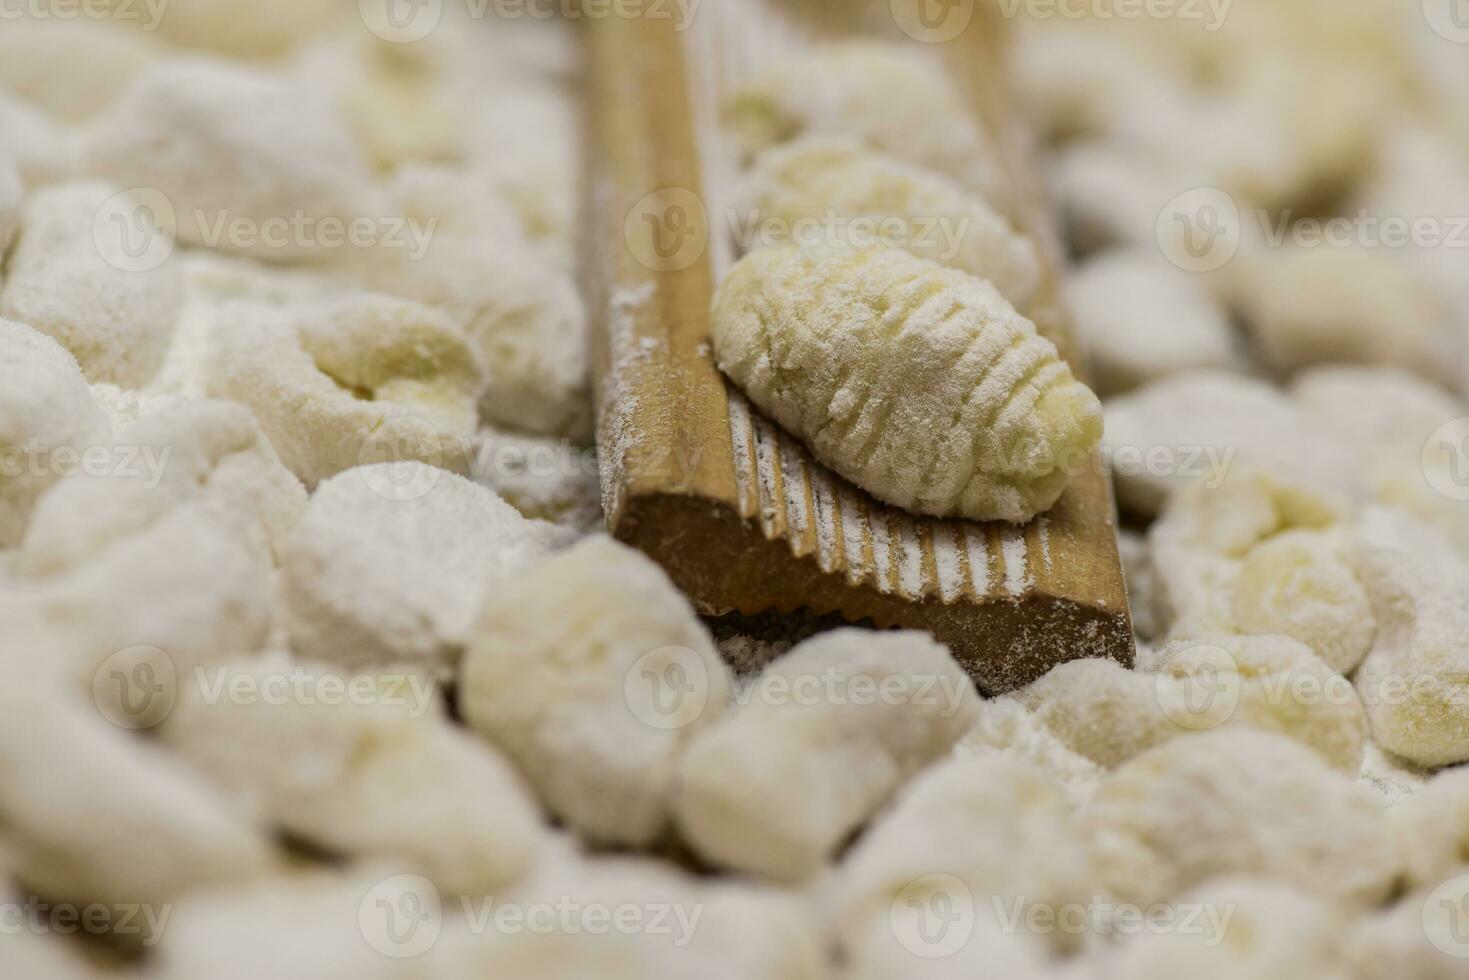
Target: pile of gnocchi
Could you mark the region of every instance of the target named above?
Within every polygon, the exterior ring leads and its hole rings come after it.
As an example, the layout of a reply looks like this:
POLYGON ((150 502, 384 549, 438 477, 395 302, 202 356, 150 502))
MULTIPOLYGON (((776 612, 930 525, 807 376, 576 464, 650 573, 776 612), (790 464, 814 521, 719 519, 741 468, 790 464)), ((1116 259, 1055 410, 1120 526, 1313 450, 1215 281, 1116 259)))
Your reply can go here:
POLYGON ((1469 300, 1451 233, 1469 202, 1469 59, 1452 17, 1364 0, 1281 0, 1150 7, 1143 17, 1089 16, 1078 5, 1016 5, 1016 91, 1036 124, 1072 259, 1066 290, 1102 407, 1022 316, 1040 277, 1035 246, 1006 223, 982 135, 944 107, 899 48, 840 47, 761 80, 725 118, 753 207, 791 221, 820 212, 951 217, 968 231, 942 256, 921 245, 872 256, 838 246, 754 251, 726 277, 715 313, 717 357, 755 401, 903 507, 1020 521, 1054 501, 1050 457, 1099 444, 1118 492, 1137 666, 1078 659, 1015 692, 981 692, 944 646, 921 632, 766 630, 701 618, 655 563, 601 533, 579 246, 581 81, 576 5, 380 5, 319 0, 39 3, 0 27, 0 660, 12 679, 0 694, 0 976, 68 980, 466 980, 473 977, 923 978, 1452 980, 1469 972, 1469 300), (993 399, 1016 443, 1051 447, 1017 471, 1009 445, 932 442, 872 445, 870 419, 910 410, 900 384, 922 383, 961 420, 992 349, 955 348, 999 333, 1024 372, 1049 378, 1045 399, 993 399), (907 366, 902 378, 827 378, 825 354, 848 343, 886 343, 907 366), (815 337, 767 328, 817 308, 815 337), (1420 231, 1399 248, 1379 236, 1401 222, 1420 231))

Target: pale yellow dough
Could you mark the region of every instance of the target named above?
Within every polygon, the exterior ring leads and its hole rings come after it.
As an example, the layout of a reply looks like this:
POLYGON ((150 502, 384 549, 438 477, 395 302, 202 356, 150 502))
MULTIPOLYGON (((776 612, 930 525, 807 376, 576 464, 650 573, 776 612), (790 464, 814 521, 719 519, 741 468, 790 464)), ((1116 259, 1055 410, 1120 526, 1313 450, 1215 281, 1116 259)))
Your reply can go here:
POLYGON ((758 250, 736 265, 714 297, 713 342, 720 367, 764 410, 809 446, 822 462, 883 501, 921 513, 984 520, 1027 521, 1055 504, 1072 474, 1084 468, 1102 433, 1101 408, 1094 394, 1077 380, 1052 345, 987 282, 897 250, 830 246, 758 250))

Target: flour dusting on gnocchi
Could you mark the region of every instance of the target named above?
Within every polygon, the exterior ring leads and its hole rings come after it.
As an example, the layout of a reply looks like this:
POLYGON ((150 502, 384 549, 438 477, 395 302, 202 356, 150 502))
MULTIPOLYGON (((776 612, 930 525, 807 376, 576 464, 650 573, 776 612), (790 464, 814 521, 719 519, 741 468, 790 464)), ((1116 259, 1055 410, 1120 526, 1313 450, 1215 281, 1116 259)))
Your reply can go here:
POLYGON ((1052 345, 987 282, 895 250, 824 247, 766 249, 749 255, 732 269, 713 301, 713 340, 720 367, 765 411, 810 446, 820 460, 881 500, 924 514, 1025 522, 1052 506, 1102 438, 1101 410, 1096 397, 1078 381, 1052 345))

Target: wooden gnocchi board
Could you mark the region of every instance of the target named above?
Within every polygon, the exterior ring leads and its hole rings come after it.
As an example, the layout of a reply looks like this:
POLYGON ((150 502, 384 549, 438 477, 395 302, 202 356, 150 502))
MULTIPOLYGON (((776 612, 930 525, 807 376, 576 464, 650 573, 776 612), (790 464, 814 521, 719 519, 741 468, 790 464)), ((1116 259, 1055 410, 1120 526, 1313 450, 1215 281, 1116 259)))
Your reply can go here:
MULTIPOLYGON (((720 201, 731 183, 718 142, 717 105, 730 84, 781 57, 797 57, 811 39, 883 32, 883 16, 865 16, 859 2, 824 4, 705 0, 686 31, 673 18, 605 18, 586 22, 589 104, 587 267, 591 288, 593 366, 604 502, 610 532, 656 559, 705 614, 810 611, 877 625, 925 629, 950 646, 984 690, 1000 693, 1030 682, 1061 661, 1098 655, 1131 664, 1134 645, 1115 536, 1116 511, 1109 482, 1097 465, 1075 481, 1054 509, 1025 527, 927 518, 883 505, 817 463, 801 443, 758 413, 718 372, 708 344, 710 304, 715 284, 734 256, 720 201)), ((1026 313, 1075 365, 1076 358, 1056 289, 1060 258, 1051 215, 1029 153, 1029 136, 1003 85, 1003 31, 988 3, 976 2, 971 22, 956 39, 924 47, 944 64, 998 148, 1011 195, 992 204, 1041 245, 1047 281, 1026 313)), ((889 14, 886 33, 906 41, 889 14)))

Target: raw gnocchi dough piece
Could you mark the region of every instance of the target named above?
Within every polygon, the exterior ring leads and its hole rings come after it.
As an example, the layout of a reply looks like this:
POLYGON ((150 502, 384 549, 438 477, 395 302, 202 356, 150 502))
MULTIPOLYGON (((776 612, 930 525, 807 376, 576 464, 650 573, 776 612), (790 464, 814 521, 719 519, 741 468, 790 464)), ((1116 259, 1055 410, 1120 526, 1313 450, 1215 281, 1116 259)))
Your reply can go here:
POLYGON ((1021 703, 1008 696, 982 702, 978 721, 955 747, 957 756, 981 756, 996 755, 1043 770, 1060 786, 1073 806, 1083 805, 1095 791, 1103 771, 1095 762, 1070 748, 1021 703))
POLYGON ((824 463, 884 501, 927 514, 1025 522, 1052 506, 1100 440, 1103 419, 1096 397, 1075 378, 1054 347, 988 283, 897 250, 826 247, 762 249, 738 262, 719 289, 714 300, 712 334, 719 365, 759 407, 808 444, 824 463))
POLYGON ((1173 739, 1133 759, 1107 777, 1082 814, 1083 827, 1099 877, 1116 899, 1143 905, 1176 899, 1206 879, 1227 875, 1266 875, 1323 899, 1373 904, 1388 895, 1399 867, 1374 793, 1329 767, 1319 755, 1288 738, 1239 726, 1173 739), (1322 814, 1331 814, 1330 829, 1321 827, 1322 814))
POLYGON ((331 0, 176 0, 168 0, 166 12, 158 18, 156 26, 162 36, 176 45, 203 49, 234 58, 267 58, 283 54, 327 29, 344 16, 342 5, 331 0))
MULTIPOLYGON (((315 868, 195 895, 177 905, 159 945, 150 975, 160 980, 253 980, 262 976, 282 980, 320 980, 331 977, 371 980, 426 980, 436 976, 425 969, 424 957, 405 959, 384 955, 383 951, 410 950, 415 933, 407 932, 407 919, 389 919, 398 911, 391 903, 405 898, 412 901, 428 891, 383 885, 402 870, 388 865, 372 865, 340 871, 315 868), (242 921, 253 924, 250 930, 240 929, 242 921)), ((436 915, 442 907, 418 905, 412 911, 428 916, 436 915)), ((430 919, 418 919, 418 929, 431 929, 430 919)))
POLYGON ((162 54, 162 49, 147 33, 125 30, 84 17, 79 19, 7 20, 5 31, 0 34, 0 85, 59 120, 75 123, 91 117, 111 102, 139 71, 162 54))
POLYGON ((397 494, 395 464, 383 463, 348 470, 320 484, 282 552, 283 614, 293 649, 304 657, 345 668, 403 662, 436 677, 451 673, 470 638, 476 612, 488 592, 573 539, 574 535, 552 525, 526 519, 492 492, 452 473, 424 468, 409 493, 397 494))
POLYGON ((1215 880, 1181 898, 1174 929, 1145 930, 1125 938, 1109 963, 1109 974, 1134 980, 1172 980, 1184 976, 1204 980, 1297 980, 1303 976, 1344 980, 1350 975, 1341 951, 1342 916, 1327 903, 1283 883, 1250 877, 1215 880))
POLYGON ((480 411, 487 421, 536 435, 563 436, 582 442, 590 442, 591 414, 585 311, 573 277, 534 246, 507 233, 499 218, 472 229, 451 223, 433 234, 421 257, 402 249, 374 249, 362 258, 362 276, 373 287, 443 309, 459 324, 478 354, 487 380, 480 399, 480 411))
MULTIPOLYGON (((312 91, 286 78, 220 60, 174 57, 147 68, 92 125, 83 148, 87 170, 125 188, 148 188, 163 195, 173 210, 179 242, 194 246, 205 246, 274 263, 317 261, 346 254, 347 223, 367 212, 367 175, 344 125, 312 91)), ((261 14, 250 7, 249 18, 259 21, 261 14)))
POLYGON ((687 602, 650 558, 600 535, 537 566, 488 597, 480 613, 463 665, 459 696, 462 715, 474 729, 508 753, 551 810, 576 832, 594 842, 646 846, 667 828, 680 759, 689 743, 718 719, 730 699, 731 675, 687 602))
POLYGON ((1351 563, 1346 531, 1347 505, 1343 499, 1275 479, 1260 471, 1245 469, 1236 472, 1216 489, 1198 485, 1177 496, 1150 534, 1156 586, 1154 616, 1171 639, 1235 634, 1254 635, 1283 634, 1306 644, 1335 670, 1348 674, 1370 650, 1376 625, 1369 599, 1351 563))
POLYGON ((624 980, 654 977, 698 977, 713 980, 821 980, 831 975, 822 936, 802 896, 746 883, 689 876, 657 862, 639 858, 573 859, 559 863, 513 894, 513 902, 548 925, 511 932, 474 935, 459 931, 447 934, 431 957, 432 976, 448 978, 537 976, 572 980, 593 976, 624 980), (618 926, 620 910, 640 911, 641 926, 618 926), (603 928, 609 911, 613 917, 612 929, 603 928))
POLYGON ((207 785, 164 753, 109 725, 79 703, 7 693, 0 713, 0 760, 7 775, 0 787, 0 807, 5 811, 5 842, 22 881, 52 901, 112 905, 167 904, 194 889, 235 884, 265 871, 273 859, 267 842, 234 817, 207 785))
POLYGON ((1464 974, 1464 939, 1461 927, 1463 911, 1469 901, 1469 865, 1461 865, 1452 877, 1431 884, 1405 895, 1391 908, 1359 922, 1343 937, 1344 953, 1353 968, 1352 976, 1358 980, 1459 980, 1464 974))
POLYGON ((849 42, 825 45, 803 57, 755 79, 732 93, 722 108, 723 125, 746 163, 763 151, 805 135, 834 135, 852 137, 877 150, 947 175, 993 200, 1000 189, 1000 171, 991 145, 960 96, 938 65, 898 46, 871 42, 849 42))
POLYGON ((490 429, 482 429, 476 436, 471 476, 478 483, 494 491, 526 517, 548 521, 588 533, 605 528, 598 461, 595 449, 579 449, 568 442, 519 436, 490 429))
POLYGON ((419 304, 379 294, 360 294, 352 298, 278 310, 252 303, 230 304, 217 310, 208 359, 209 394, 249 405, 288 468, 310 488, 333 475, 358 465, 388 459, 413 461, 460 472, 466 470, 465 442, 477 429, 475 402, 484 385, 483 370, 458 325, 440 311, 419 304))
POLYGON ((750 218, 757 221, 756 230, 772 221, 791 229, 794 242, 800 245, 800 223, 862 218, 874 222, 879 229, 898 222, 903 238, 899 246, 913 255, 959 269, 988 281, 1016 307, 1024 307, 1040 285, 1040 259, 1033 243, 1017 231, 979 195, 950 179, 897 159, 864 149, 859 143, 844 139, 808 138, 762 153, 748 176, 746 196, 750 218))
POLYGON ((1374 736, 1384 749, 1419 765, 1434 767, 1469 761, 1469 700, 1465 697, 1469 666, 1469 563, 1433 530, 1399 512, 1373 507, 1362 517, 1354 543, 1354 563, 1373 605, 1378 627, 1374 646, 1353 678, 1368 710, 1374 736))
POLYGON ((1341 362, 1398 366, 1447 385, 1458 386, 1466 375, 1464 340, 1434 285, 1386 249, 1295 246, 1268 249, 1231 275, 1243 277, 1239 285, 1241 310, 1263 357, 1274 368, 1287 372, 1315 364, 1341 362))
POLYGON ((1067 281, 1064 294, 1082 346, 1086 350, 1099 393, 1110 395, 1125 392, 1170 375, 1197 369, 1231 369, 1238 364, 1229 321, 1198 280, 1153 255, 1137 250, 1113 250, 1086 262, 1067 281))
POLYGON ((872 816, 912 774, 945 754, 975 724, 980 704, 972 682, 946 648, 915 632, 879 633, 844 628, 809 639, 765 669, 746 692, 739 708, 693 741, 681 762, 675 808, 680 831, 697 853, 720 866, 789 881, 801 881, 818 871, 844 839, 872 816))
POLYGON ((410 670, 344 675, 276 653, 256 660, 227 662, 194 683, 182 683, 175 709, 159 732, 164 743, 254 819, 328 851, 354 858, 392 859, 418 870, 440 887, 455 894, 496 894, 531 871, 544 835, 537 808, 511 767, 492 751, 446 721, 437 683, 410 670), (217 697, 218 690, 271 691, 273 683, 304 695, 285 699, 217 697))
POLYGON ((1233 633, 1233 589, 1242 564, 1257 545, 1287 531, 1327 532, 1346 521, 1350 512, 1348 500, 1313 485, 1279 478, 1264 470, 1246 466, 1230 472, 1214 487, 1196 483, 1174 497, 1161 518, 1149 530, 1149 546, 1154 569, 1154 615, 1165 634, 1233 633))
POLYGON ((1396 368, 1324 367, 1304 372, 1295 379, 1291 391, 1303 410, 1356 446, 1369 491, 1376 500, 1398 508, 1448 533, 1464 552, 1469 553, 1469 508, 1436 489, 1434 477, 1439 481, 1454 479, 1450 468, 1458 457, 1449 444, 1430 446, 1428 441, 1444 426, 1469 414, 1469 406, 1420 378, 1396 368))
MULTIPOLYGON (((96 224, 116 191, 100 183, 79 183, 40 190, 30 198, 23 212, 20 234, 7 263, 5 287, 0 296, 0 312, 51 336, 73 353, 90 382, 113 382, 125 387, 142 387, 154 376, 162 362, 178 318, 182 299, 182 283, 177 268, 166 262, 150 270, 131 265, 129 256, 113 249, 122 242, 96 224)), ((167 234, 155 227, 153 234, 167 234)))
POLYGON ((1420 887, 1432 887, 1453 876, 1460 867, 1469 862, 1469 769, 1456 769, 1439 773, 1420 789, 1389 811, 1389 819, 1405 863, 1410 884, 1420 887))
POLYGON ((287 535, 306 507, 307 496, 299 481, 286 470, 247 409, 234 403, 201 401, 170 407, 117 433, 113 458, 117 463, 104 472, 76 474, 53 487, 39 502, 18 558, 19 567, 31 574, 45 576, 82 565, 112 544, 153 524, 170 510, 200 500, 222 526, 237 527, 265 567, 272 567, 287 535))
POLYGON ((80 456, 92 447, 109 445, 111 436, 106 419, 93 402, 85 380, 73 356, 53 340, 23 324, 0 318, 0 462, 7 464, 0 471, 0 549, 12 548, 21 541, 38 499, 61 475, 58 466, 46 465, 56 450, 63 448, 80 456))
POLYGON ((1216 371, 1191 371, 1170 376, 1106 403, 1106 433, 1102 451, 1109 458, 1119 497, 1125 507, 1150 518, 1160 512, 1171 495, 1191 483, 1220 484, 1234 467, 1253 467, 1281 479, 1350 494, 1360 481, 1360 469, 1349 444, 1300 410, 1289 398, 1265 382, 1216 371))
POLYGON ((1284 734, 1317 751, 1330 764, 1353 776, 1359 772, 1368 731, 1364 708, 1350 685, 1301 644, 1282 636, 1253 636, 1174 642, 1158 654, 1150 673, 1130 671, 1109 660, 1080 660, 1061 665, 1013 697, 1065 746, 1105 768, 1114 768, 1168 739, 1226 725, 1241 725, 1284 734))
MULTIPOLYGON (((915 778, 853 848, 823 887, 836 939, 845 946, 861 948, 880 928, 896 929, 902 915, 921 914, 949 899, 957 910, 972 901, 976 918, 982 920, 1088 903, 1094 892, 1089 861, 1066 797, 1043 771, 1011 760, 991 757, 947 760, 915 778)), ((1050 939, 1064 947, 1078 938, 1059 931, 1050 939)), ((966 958, 983 954, 983 942, 972 940, 966 958)), ((925 923, 913 923, 902 929, 905 933, 925 923)), ((971 967, 983 960, 969 959, 971 967)))
POLYGON ((951 929, 964 929, 964 944, 950 953, 946 932, 937 940, 930 938, 936 915, 952 914, 948 889, 938 888, 928 892, 917 891, 903 900, 916 904, 874 912, 865 927, 856 932, 844 953, 845 970, 842 975, 850 980, 888 980, 898 976, 910 980, 1079 980, 1090 977, 1078 963, 1068 970, 1052 957, 1038 937, 999 921, 984 897, 972 917, 965 914, 951 929))
POLYGON ((142 721, 127 702, 139 700, 130 685, 119 688, 98 673, 113 655, 127 650, 151 651, 154 671, 162 655, 177 676, 197 666, 262 649, 270 632, 273 610, 271 573, 238 530, 221 523, 218 511, 201 499, 155 515, 154 522, 110 543, 104 550, 75 566, 45 577, 0 573, 0 614, 15 642, 0 645, 0 664, 34 679, 36 686, 86 692, 109 717, 142 721))
POLYGON ((1377 625, 1367 593, 1351 567, 1345 534, 1297 529, 1277 534, 1253 548, 1245 559, 1234 587, 1233 618, 1239 632, 1252 635, 1283 634, 1306 644, 1337 672, 1351 673, 1370 650, 1377 625))
POLYGON ((1316 751, 1325 761, 1352 777, 1360 773, 1370 733, 1365 707, 1346 679, 1303 644, 1280 634, 1174 641, 1157 653, 1152 668, 1159 685, 1159 702, 1179 729, 1201 726, 1219 717, 1214 705, 1198 696, 1211 694, 1228 713, 1221 723, 1239 725, 1284 735, 1316 751), (1165 688, 1163 678, 1173 681, 1172 690, 1165 688))

